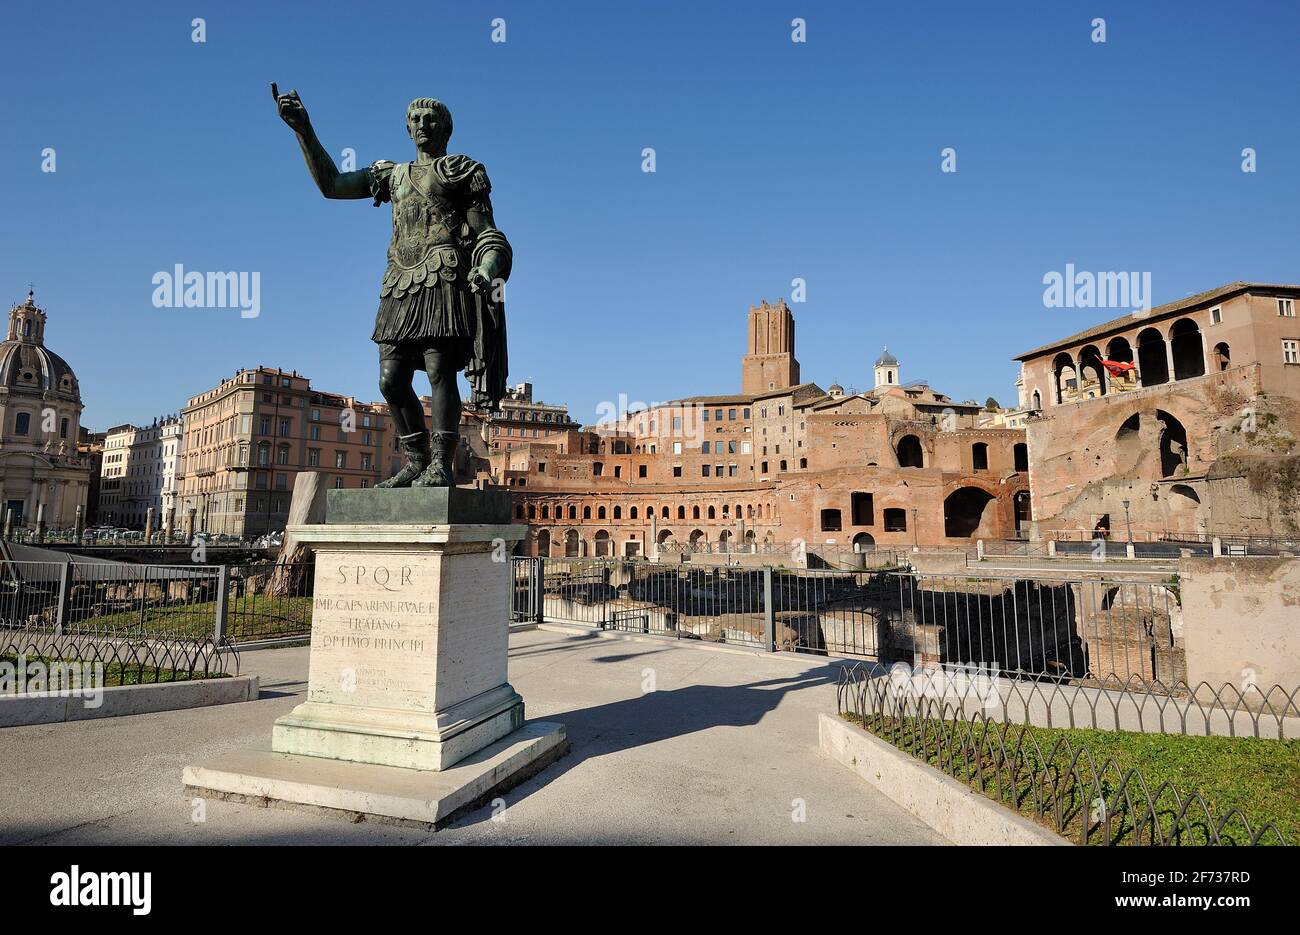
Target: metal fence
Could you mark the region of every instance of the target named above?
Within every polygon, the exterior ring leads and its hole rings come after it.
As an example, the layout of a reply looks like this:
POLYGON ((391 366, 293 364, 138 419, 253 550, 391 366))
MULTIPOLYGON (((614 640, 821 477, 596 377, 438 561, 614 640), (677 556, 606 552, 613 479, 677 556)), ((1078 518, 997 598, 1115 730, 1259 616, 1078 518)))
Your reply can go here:
MULTIPOLYGON (((1106 537, 1109 549, 1124 549, 1131 540, 1138 556, 1177 556, 1182 549, 1189 549, 1195 554, 1211 555, 1214 539, 1220 540, 1223 555, 1277 555, 1283 552, 1300 553, 1300 536, 1279 536, 1207 531, 1135 530, 1130 532, 1118 527, 1106 537)), ((1058 552, 1087 550, 1098 537, 1095 530, 1079 529, 1044 530, 1041 534, 1043 541, 1055 540, 1058 552)))
POLYGON ((793 586, 779 589, 777 646, 799 651, 868 657, 882 663, 978 665, 1016 678, 1073 680, 1135 677, 1172 683, 1185 677, 1180 596, 1176 583, 1061 578, 923 574, 891 571, 848 575, 825 573, 795 577, 793 586))
POLYGON ((918 668, 903 663, 888 667, 876 663, 860 662, 841 670, 839 696, 841 710, 863 716, 873 703, 869 692, 882 690, 876 681, 890 680, 889 690, 942 700, 963 717, 1056 728, 1204 736, 1249 737, 1272 740, 1300 740, 1300 689, 1252 684, 1168 683, 1137 678, 1074 682, 1013 679, 971 665, 932 665, 918 668))
MULTIPOLYGON (((1086 746, 1058 733, 1039 730, 1027 720, 1019 722, 986 706, 977 712, 950 696, 951 673, 943 673, 937 685, 932 677, 890 677, 861 664, 841 673, 838 708, 841 716, 982 793, 1086 845, 1287 845, 1286 838, 1273 822, 1253 822, 1240 808, 1229 808, 1216 816, 1206 798, 1195 790, 1180 789, 1167 780, 1156 783, 1131 764, 1121 766, 1114 757, 1098 757, 1086 746)), ((1133 693, 1120 690, 1121 699, 1133 693)))
POLYGON ((242 643, 261 641, 302 639, 310 636, 314 590, 314 561, 271 565, 239 566, 230 568, 225 613, 225 635, 233 643, 242 643))
POLYGON ((1165 582, 975 575, 936 575, 898 569, 849 571, 739 566, 713 567, 619 559, 515 558, 512 620, 548 622, 738 644, 766 649, 865 658, 886 664, 972 664, 1017 678, 1069 680, 1143 679, 1173 684, 1185 679, 1181 600, 1176 578, 1165 582))
POLYGON ((571 624, 606 629, 763 647, 767 633, 763 569, 646 562, 626 559, 572 559, 514 558, 512 619, 571 624))
POLYGON ((1119 559, 1126 558, 1130 544, 1135 559, 1160 559, 1177 560, 1185 549, 1196 555, 1211 555, 1212 549, 1211 544, 1183 543, 1156 540, 1142 541, 1137 539, 1131 543, 1121 538, 1111 536, 1104 539, 1055 540, 1055 555, 1062 556, 1068 555, 1119 559))
POLYGON ((219 644, 302 638, 310 633, 312 597, 312 565, 211 566, 139 565, 91 560, 83 562, 44 562, 6 561, 0 564, 0 629, 64 635, 74 634, 133 639, 209 639, 219 644))
POLYGON ((74 529, 49 529, 20 528, 11 530, 8 541, 31 545, 72 544, 80 546, 119 546, 124 547, 150 545, 192 546, 201 540, 210 546, 237 547, 252 549, 265 547, 260 540, 252 540, 232 535, 200 533, 188 535, 181 531, 173 531, 168 535, 159 529, 152 532, 147 541, 144 532, 140 530, 121 530, 107 531, 91 529, 83 530, 79 533, 74 529))
POLYGON ((237 675, 239 671, 239 653, 230 643, 220 644, 208 638, 137 639, 33 632, 0 632, 0 661, 14 667, 12 682, 15 691, 37 679, 46 684, 38 691, 68 687, 67 682, 54 674, 63 664, 72 663, 102 667, 103 687, 179 681, 237 675))
POLYGON ((673 540, 658 546, 660 562, 707 560, 726 563, 817 568, 856 569, 887 567, 899 564, 900 552, 895 549, 861 549, 849 544, 818 543, 799 540, 784 542, 722 543, 703 540, 693 543, 673 540))
POLYGON ((1285 552, 1300 554, 1300 536, 1263 536, 1236 534, 1222 534, 1175 532, 1161 533, 1162 540, 1177 547, 1188 548, 1199 554, 1210 554, 1214 538, 1218 538, 1223 556, 1275 556, 1285 552))
POLYGON ((1047 542, 1043 540, 1037 541, 1030 541, 1026 539, 1013 539, 1011 540, 984 540, 982 546, 983 554, 987 556, 1014 556, 1041 557, 1049 554, 1047 542))

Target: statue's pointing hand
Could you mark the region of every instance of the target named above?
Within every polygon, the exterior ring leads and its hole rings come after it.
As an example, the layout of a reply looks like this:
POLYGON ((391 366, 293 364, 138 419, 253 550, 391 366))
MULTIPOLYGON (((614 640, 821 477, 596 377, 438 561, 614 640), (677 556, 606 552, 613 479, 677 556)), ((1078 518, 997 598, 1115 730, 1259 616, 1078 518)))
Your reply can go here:
POLYGON ((272 93, 276 102, 278 114, 285 123, 296 132, 302 132, 309 128, 310 124, 309 118, 296 90, 291 90, 285 94, 279 94, 277 85, 274 81, 271 86, 272 93))

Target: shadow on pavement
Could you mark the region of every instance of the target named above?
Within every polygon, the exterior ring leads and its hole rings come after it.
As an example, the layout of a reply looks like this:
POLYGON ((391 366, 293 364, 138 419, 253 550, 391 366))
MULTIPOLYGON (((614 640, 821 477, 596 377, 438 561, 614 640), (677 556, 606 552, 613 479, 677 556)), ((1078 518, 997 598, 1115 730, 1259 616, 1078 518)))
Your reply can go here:
MULTIPOLYGON (((791 692, 838 682, 840 666, 826 665, 791 676, 766 679, 738 685, 690 685, 674 689, 652 691, 619 701, 552 714, 543 719, 564 724, 571 749, 562 759, 503 796, 507 803, 517 802, 588 760, 718 727, 754 727, 791 692)), ((455 821, 452 826, 462 827, 490 819, 491 808, 481 808, 455 821)))

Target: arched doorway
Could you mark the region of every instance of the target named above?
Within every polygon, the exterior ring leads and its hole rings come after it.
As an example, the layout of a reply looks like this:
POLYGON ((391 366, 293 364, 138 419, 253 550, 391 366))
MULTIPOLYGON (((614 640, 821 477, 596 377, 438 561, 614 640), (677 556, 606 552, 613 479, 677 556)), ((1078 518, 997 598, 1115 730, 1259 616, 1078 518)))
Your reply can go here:
POLYGON ((853 551, 860 554, 874 551, 876 547, 875 539, 871 534, 863 532, 856 535, 852 541, 853 551))
POLYGON ((945 535, 952 538, 970 538, 983 526, 991 532, 994 509, 989 506, 995 503, 994 496, 979 488, 973 487, 962 487, 947 496, 944 502, 944 513, 945 535))
MULTIPOLYGON (((1122 337, 1116 337, 1107 344, 1105 360, 1113 364, 1134 364, 1133 351, 1128 339, 1122 337)), ((1136 370, 1131 367, 1127 369, 1119 368, 1117 372, 1105 371, 1105 377, 1106 391, 1122 391, 1136 386, 1136 370)))
POLYGON ((897 450, 897 456, 900 468, 924 468, 924 458, 923 449, 920 440, 917 436, 909 434, 899 439, 897 450))
POLYGON ((704 532, 699 529, 695 529, 690 534, 688 540, 689 544, 693 551, 698 551, 704 548, 707 544, 707 540, 704 532))
POLYGON ((579 534, 576 529, 569 529, 565 535, 564 542, 565 557, 573 558, 582 556, 582 542, 579 534))
POLYGON ((535 555, 547 558, 550 554, 550 547, 551 539, 549 530, 543 529, 538 532, 536 538, 536 546, 535 555))
POLYGON ((1231 366, 1230 349, 1228 343, 1224 342, 1220 342, 1214 346, 1214 365, 1216 371, 1221 372, 1228 370, 1231 366))
POLYGON ((1029 491, 1021 490, 1014 495, 1013 503, 1017 537, 1024 538, 1028 533, 1028 529, 1031 519, 1031 499, 1029 491))
POLYGON ((1080 353, 1080 364, 1081 388, 1086 395, 1098 396, 1107 394, 1106 371, 1101 362, 1101 354, 1096 346, 1088 345, 1080 353))
POLYGON ((718 540, 719 551, 725 553, 731 551, 732 533, 729 529, 724 529, 719 533, 718 540))
POLYGON ((601 529, 596 532, 594 539, 594 552, 597 557, 608 557, 612 554, 610 546, 610 542, 609 533, 605 530, 601 529))
POLYGON ((1078 389, 1078 377, 1073 358, 1068 354, 1062 353, 1057 355, 1053 362, 1053 368, 1055 384, 1055 403, 1059 405, 1066 401, 1067 396, 1074 394, 1078 389))
POLYGON ((1156 328, 1149 328, 1142 331, 1137 337, 1138 351, 1138 367, 1141 385, 1145 387, 1164 384, 1170 381, 1166 347, 1163 335, 1156 328))
POLYGON ((1106 358, 1114 362, 1133 363, 1133 354, 1131 346, 1128 340, 1123 337, 1116 337, 1107 344, 1107 351, 1106 358))
POLYGON ((1196 322, 1188 317, 1175 322, 1170 332, 1171 353, 1173 358, 1175 379, 1187 379, 1203 375, 1205 371, 1204 347, 1200 330, 1196 322))

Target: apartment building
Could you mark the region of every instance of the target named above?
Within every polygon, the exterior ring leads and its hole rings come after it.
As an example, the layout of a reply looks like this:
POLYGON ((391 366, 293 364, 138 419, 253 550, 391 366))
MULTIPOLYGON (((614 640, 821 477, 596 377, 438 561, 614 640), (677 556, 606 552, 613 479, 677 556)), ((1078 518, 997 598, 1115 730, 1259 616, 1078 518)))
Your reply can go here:
POLYGON ((184 437, 181 466, 177 473, 176 528, 251 538, 284 529, 296 475, 302 471, 321 472, 327 485, 337 488, 369 488, 391 472, 395 445, 386 405, 313 389, 309 378, 294 371, 261 366, 241 371, 207 391, 191 398, 183 411, 184 437))

